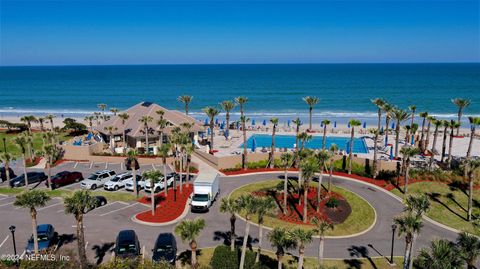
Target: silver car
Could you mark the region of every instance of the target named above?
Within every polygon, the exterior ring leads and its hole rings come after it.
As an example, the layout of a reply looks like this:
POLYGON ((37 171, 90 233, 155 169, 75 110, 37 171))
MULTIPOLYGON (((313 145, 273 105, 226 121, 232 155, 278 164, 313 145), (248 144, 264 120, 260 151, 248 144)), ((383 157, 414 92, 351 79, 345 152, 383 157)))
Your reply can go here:
POLYGON ((104 184, 115 176, 116 176, 116 172, 112 170, 102 170, 90 175, 89 177, 83 180, 81 184, 81 188, 86 189, 90 189, 94 190, 99 187, 102 187, 104 184))

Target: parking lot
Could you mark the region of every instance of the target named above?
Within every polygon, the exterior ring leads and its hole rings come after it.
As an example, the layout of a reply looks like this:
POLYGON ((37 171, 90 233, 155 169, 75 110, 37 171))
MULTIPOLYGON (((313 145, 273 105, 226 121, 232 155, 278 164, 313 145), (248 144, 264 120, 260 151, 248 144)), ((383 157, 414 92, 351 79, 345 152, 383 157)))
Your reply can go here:
MULTIPOLYGON (((138 224, 132 221, 131 217, 137 213, 150 209, 150 207, 135 201, 126 202, 122 201, 108 201, 108 203, 87 213, 84 219, 85 236, 87 255, 90 261, 98 264, 112 258, 114 243, 119 230, 132 229, 136 231, 145 254, 146 258, 151 258, 151 250, 158 233, 169 232, 173 233, 174 225, 162 227, 155 227, 138 224)), ((18 255, 23 253, 28 240, 32 233, 32 224, 29 210, 13 206, 16 197, 0 194, 0 205, 1 224, 0 233, 0 254, 13 254, 13 246, 12 237, 8 228, 11 224, 16 227, 15 236, 18 255)), ((62 198, 56 197, 50 200, 45 207, 37 208, 37 218, 38 224, 52 224, 58 234, 57 251, 65 249, 76 249, 76 222, 73 215, 65 215, 62 198)), ((85 178, 97 171, 106 169, 113 170, 118 174, 125 172, 123 164, 103 163, 97 163, 65 162, 52 169, 52 175, 62 171, 77 171, 82 173, 85 178)), ((80 182, 58 188, 72 190, 80 188, 80 182)), ((142 165, 137 173, 153 169, 153 165, 142 165)), ((21 175, 23 171, 22 166, 16 165, 12 167, 17 175, 21 175)), ((179 250, 187 249, 188 245, 178 242, 179 250)), ((36 188, 46 188, 45 183, 41 182, 36 188)), ((156 169, 163 171, 163 165, 155 165, 156 169)), ((98 188, 92 192, 104 192, 103 188, 98 188)), ((133 195, 122 188, 115 192, 124 192, 133 195)), ((3 182, 0 187, 8 187, 8 182, 3 182)), ((28 169, 30 171, 44 171, 42 170, 28 169)), ((146 194, 141 190, 140 197, 146 194)), ((171 168, 167 168, 167 172, 171 172, 171 168)))

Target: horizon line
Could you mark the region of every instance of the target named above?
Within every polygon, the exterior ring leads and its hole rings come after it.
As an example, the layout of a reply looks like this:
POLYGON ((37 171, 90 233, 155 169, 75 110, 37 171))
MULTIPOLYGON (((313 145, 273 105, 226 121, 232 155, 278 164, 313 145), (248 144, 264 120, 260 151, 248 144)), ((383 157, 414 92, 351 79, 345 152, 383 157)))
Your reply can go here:
POLYGON ((85 66, 178 66, 205 65, 332 65, 355 64, 362 65, 393 64, 480 64, 480 61, 448 61, 446 62, 332 62, 302 63, 301 62, 297 63, 237 63, 163 63, 143 64, 139 63, 131 64, 70 64, 50 64, 16 65, 1 65, 0 63, 0 68, 5 67, 62 67, 85 66))

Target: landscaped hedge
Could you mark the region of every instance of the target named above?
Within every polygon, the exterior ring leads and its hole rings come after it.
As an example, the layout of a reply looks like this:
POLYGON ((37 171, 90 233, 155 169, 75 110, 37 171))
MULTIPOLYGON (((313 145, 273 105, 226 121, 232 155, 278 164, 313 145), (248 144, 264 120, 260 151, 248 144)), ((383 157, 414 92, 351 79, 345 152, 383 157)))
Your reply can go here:
POLYGON ((210 262, 212 269, 237 269, 238 267, 238 263, 239 263, 237 254, 235 251, 231 251, 229 246, 224 245, 220 245, 215 248, 212 258, 210 262))

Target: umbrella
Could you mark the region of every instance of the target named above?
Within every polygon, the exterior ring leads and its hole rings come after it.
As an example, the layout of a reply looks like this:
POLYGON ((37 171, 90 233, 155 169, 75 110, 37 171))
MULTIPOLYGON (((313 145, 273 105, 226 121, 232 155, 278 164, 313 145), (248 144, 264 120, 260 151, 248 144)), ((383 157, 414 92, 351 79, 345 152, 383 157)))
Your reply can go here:
POLYGON ((287 122, 288 127, 290 127, 290 123, 291 123, 289 119, 287 122))
POLYGON ((240 127, 240 123, 238 120, 236 123, 236 128, 239 129, 240 127))
POLYGON ((323 120, 321 123, 321 127, 323 127, 323 120))
POLYGON ((338 127, 337 126, 337 122, 335 120, 334 122, 334 128, 338 127))
POLYGON ((256 125, 255 119, 252 120, 252 125, 256 125))
POLYGON ((393 160, 394 159, 393 152, 393 146, 391 146, 390 149, 390 160, 393 160))
POLYGON ((350 125, 350 121, 347 125, 348 128, 352 127, 350 125))
POLYGON ((382 126, 380 130, 380 133, 383 133, 384 131, 384 127, 382 126))
POLYGON ((211 133, 211 129, 209 128, 207 128, 207 135, 210 135, 211 133))
POLYGON ((263 126, 266 126, 267 124, 266 120, 264 119, 262 123, 263 126))
POLYGON ((224 134, 225 138, 229 139, 228 138, 229 134, 229 130, 227 130, 229 129, 225 130, 224 134))
POLYGON ((395 124, 396 123, 392 122, 391 127, 391 129, 395 129, 395 124))
POLYGON ((220 129, 223 130, 224 128, 224 124, 223 122, 220 126, 220 129))
POLYGON ((386 135, 385 138, 385 146, 389 145, 388 144, 388 135, 386 135))
POLYGON ((218 119, 219 118, 215 119, 215 125, 218 125, 219 123, 218 119))
POLYGON ((204 122, 205 127, 207 125, 209 125, 209 122, 207 117, 204 122))
POLYGON ((252 144, 251 148, 252 152, 255 152, 256 148, 256 139, 254 138, 253 137, 252 144))
POLYGON ((414 139, 414 134, 412 134, 411 141, 411 145, 414 145, 415 143, 415 139, 414 141, 415 137, 414 139))
POLYGON ((366 126, 366 122, 363 122, 363 127, 365 130, 366 126))

